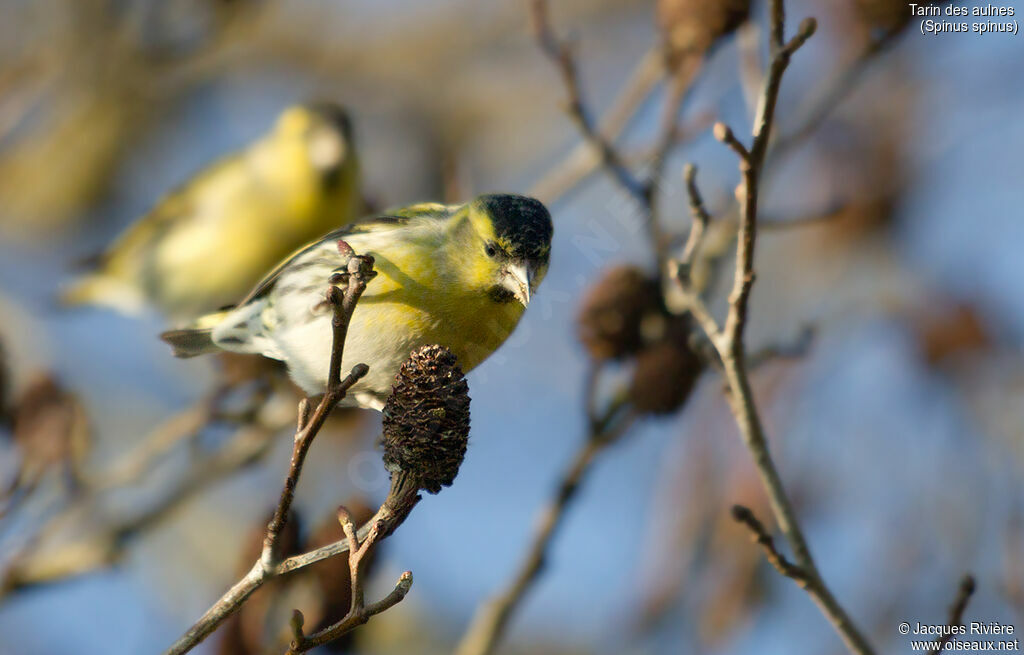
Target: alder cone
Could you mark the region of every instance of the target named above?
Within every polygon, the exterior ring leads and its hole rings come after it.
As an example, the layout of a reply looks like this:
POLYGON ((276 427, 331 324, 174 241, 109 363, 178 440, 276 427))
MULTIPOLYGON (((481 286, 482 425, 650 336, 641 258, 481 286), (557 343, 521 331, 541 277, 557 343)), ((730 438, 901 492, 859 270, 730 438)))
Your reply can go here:
POLYGON ((689 54, 705 54, 717 40, 733 32, 748 18, 750 9, 750 0, 659 0, 656 7, 656 17, 667 49, 670 62, 689 54))
POLYGON ((438 493, 442 487, 451 485, 459 469, 467 448, 470 423, 468 384, 454 354, 446 348, 438 345, 428 345, 414 351, 397 373, 391 394, 383 410, 384 460, 386 466, 391 473, 402 472, 414 476, 422 488, 431 493, 438 493))
POLYGON ((620 265, 607 270, 604 274, 587 292, 581 304, 577 319, 578 337, 589 354, 596 360, 619 359, 637 352, 643 346, 642 324, 645 316, 661 310, 661 298, 657 282, 640 269, 629 265, 620 265))
POLYGON ((690 395, 702 371, 701 360, 685 341, 674 339, 661 341, 643 350, 637 357, 629 392, 630 400, 635 409, 640 412, 659 415, 670 414, 681 408, 690 395))
POLYGON ((12 438, 21 451, 22 469, 38 471, 62 462, 70 463, 81 463, 90 445, 88 422, 84 410, 77 397, 66 390, 50 375, 40 375, 31 381, 12 405, 10 421, 12 438))

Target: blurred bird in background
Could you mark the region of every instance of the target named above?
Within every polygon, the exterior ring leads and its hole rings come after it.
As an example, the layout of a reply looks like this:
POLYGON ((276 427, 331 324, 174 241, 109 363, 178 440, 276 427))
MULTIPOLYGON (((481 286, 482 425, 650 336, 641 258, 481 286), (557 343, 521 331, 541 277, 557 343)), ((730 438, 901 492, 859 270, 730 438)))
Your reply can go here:
POLYGON ((126 230, 107 251, 96 257, 95 270, 77 280, 61 295, 64 303, 107 306, 127 314, 138 314, 151 305, 174 321, 183 322, 238 301, 272 266, 296 248, 335 227, 352 221, 362 209, 359 163, 347 111, 327 102, 286 108, 269 133, 245 149, 228 156, 204 170, 158 202, 154 209, 126 230))
POLYGON ((161 337, 173 346, 178 357, 190 357, 219 350, 260 354, 286 363, 295 382, 313 396, 325 390, 332 346, 331 307, 323 297, 331 275, 345 272, 352 255, 372 255, 377 275, 368 284, 354 312, 347 335, 342 366, 344 371, 361 362, 370 364, 370 372, 352 388, 346 400, 351 405, 380 410, 390 391, 394 376, 411 351, 423 345, 438 344, 448 347, 457 357, 461 368, 468 372, 498 348, 512 332, 548 268, 553 226, 548 210, 534 198, 507 194, 483 195, 463 205, 417 204, 340 229, 298 251, 272 271, 236 308, 200 317, 193 328, 166 332, 161 337))

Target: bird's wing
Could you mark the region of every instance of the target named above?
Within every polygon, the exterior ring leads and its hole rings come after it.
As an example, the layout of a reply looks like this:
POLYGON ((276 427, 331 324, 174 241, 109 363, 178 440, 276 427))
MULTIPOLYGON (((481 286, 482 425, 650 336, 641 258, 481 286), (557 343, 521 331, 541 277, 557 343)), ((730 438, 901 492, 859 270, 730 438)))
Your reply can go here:
POLYGON ((243 306, 263 297, 271 291, 283 272, 304 255, 317 248, 326 242, 339 239, 356 234, 363 234, 385 229, 391 229, 409 222, 411 218, 397 215, 381 215, 334 230, 318 240, 298 249, 271 270, 237 306, 243 306))
POLYGON ((272 289, 284 270, 303 256, 326 242, 358 234, 364 234, 393 229, 423 219, 434 219, 448 217, 456 207, 437 203, 420 203, 396 209, 341 227, 329 233, 320 239, 297 250, 287 257, 265 276, 256 286, 237 306, 243 306, 266 295, 272 289))

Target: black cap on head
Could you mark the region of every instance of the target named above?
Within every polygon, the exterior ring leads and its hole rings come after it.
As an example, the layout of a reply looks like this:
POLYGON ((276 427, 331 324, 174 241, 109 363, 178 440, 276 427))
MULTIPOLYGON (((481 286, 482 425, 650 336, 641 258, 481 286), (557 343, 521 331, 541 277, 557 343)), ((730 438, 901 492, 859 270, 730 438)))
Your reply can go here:
POLYGON ((341 105, 328 101, 318 101, 307 103, 305 106, 310 112, 320 117, 326 122, 331 124, 342 134, 346 141, 352 141, 353 130, 350 116, 346 110, 341 105))
POLYGON ((553 232, 553 226, 550 214, 545 206, 539 201, 530 197, 512 194, 487 194, 479 197, 477 201, 491 218, 499 245, 513 258, 544 262, 548 260, 553 232))

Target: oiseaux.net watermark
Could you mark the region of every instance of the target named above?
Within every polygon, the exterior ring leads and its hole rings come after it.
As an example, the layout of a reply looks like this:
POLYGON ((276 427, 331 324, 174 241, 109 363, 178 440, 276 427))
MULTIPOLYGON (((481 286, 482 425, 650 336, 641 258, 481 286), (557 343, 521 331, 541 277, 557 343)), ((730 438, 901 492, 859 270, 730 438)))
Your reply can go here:
POLYGON ((1014 625, 995 621, 974 621, 962 625, 932 624, 905 621, 898 624, 898 632, 911 638, 910 643, 912 652, 929 652, 936 651, 944 645, 944 652, 1021 652, 1021 643, 1014 625))

